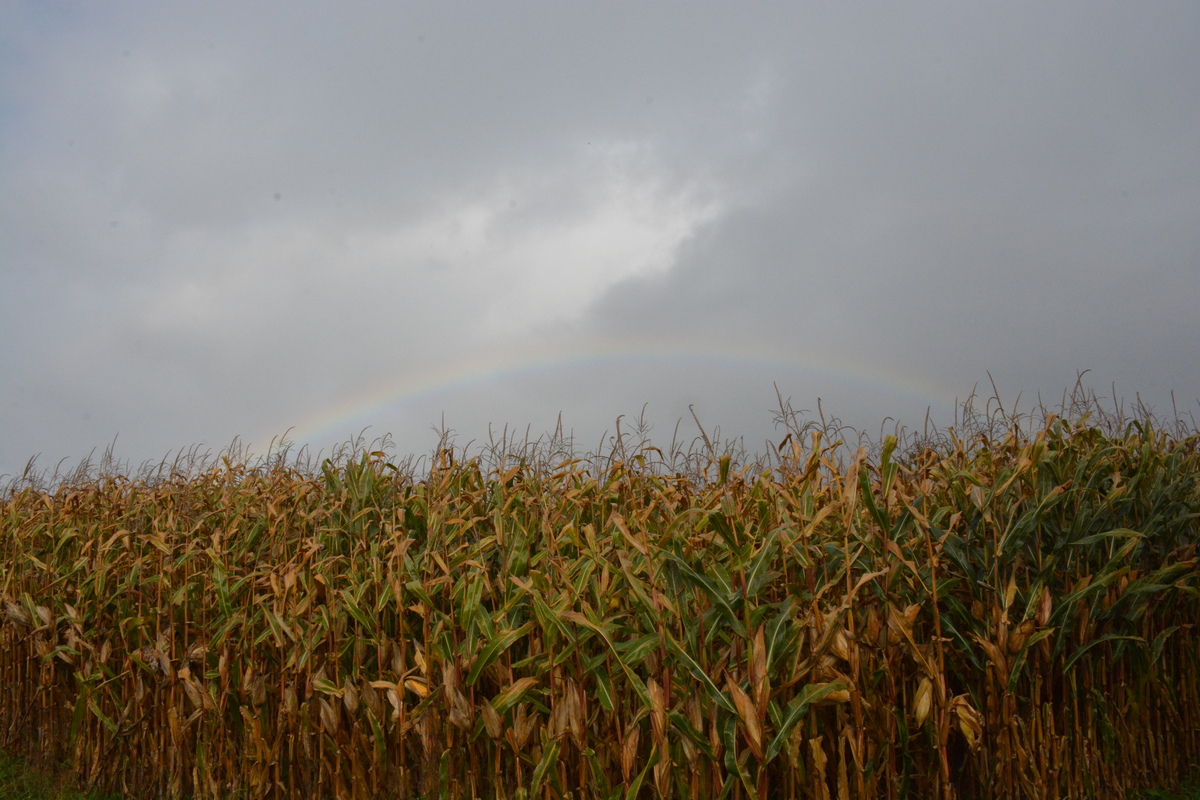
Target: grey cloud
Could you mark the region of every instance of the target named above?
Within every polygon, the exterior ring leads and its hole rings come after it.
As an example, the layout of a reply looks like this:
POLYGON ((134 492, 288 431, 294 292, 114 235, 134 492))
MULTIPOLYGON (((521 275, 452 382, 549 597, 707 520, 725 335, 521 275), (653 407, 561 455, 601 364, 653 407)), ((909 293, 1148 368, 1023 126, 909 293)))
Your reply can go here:
POLYGON ((892 40, 822 54, 827 68, 820 79, 789 69, 789 92, 778 97, 777 126, 763 149, 786 165, 789 179, 716 224, 687 250, 669 280, 622 285, 598 307, 597 325, 606 330, 686 328, 693 334, 781 342, 799 353, 814 350, 917 376, 943 392, 994 371, 1014 390, 1062 389, 1084 368, 1161 398, 1174 386, 1194 395, 1199 387, 1179 367, 1200 355, 1200 330, 1191 311, 1197 297, 1196 257, 1200 254, 1200 197, 1194 188, 1200 165, 1192 139, 1200 106, 1189 94, 1200 77, 1200 57, 1187 47, 1194 35, 1161 29, 1110 8, 1107 18, 1082 20, 1056 11, 1027 15, 1038 20, 972 18, 969 26, 901 26, 892 40))
POLYGON ((490 421, 552 425, 558 409, 590 436, 647 401, 661 429, 695 405, 731 432, 766 439, 774 381, 808 407, 820 396, 845 404, 862 423, 947 403, 993 372, 1004 391, 1054 395, 1089 367, 1099 385, 1195 405, 1200 328, 1192 309, 1200 295, 1200 149, 1200 12, 1188 5, 799 6, 763 8, 651 5, 356 6, 132 3, 59 8, 9 4, 1 13, 0 242, 0 407, 30 424, 0 433, 1 472, 37 451, 74 456, 116 433, 142 458, 202 437, 211 444, 320 418, 393 381, 408 387, 472 357, 506 366, 549 347, 562 362, 539 377, 504 374, 397 403, 369 422, 415 444, 446 408, 475 439, 490 421), (693 355, 622 369, 584 354, 640 350, 693 355))

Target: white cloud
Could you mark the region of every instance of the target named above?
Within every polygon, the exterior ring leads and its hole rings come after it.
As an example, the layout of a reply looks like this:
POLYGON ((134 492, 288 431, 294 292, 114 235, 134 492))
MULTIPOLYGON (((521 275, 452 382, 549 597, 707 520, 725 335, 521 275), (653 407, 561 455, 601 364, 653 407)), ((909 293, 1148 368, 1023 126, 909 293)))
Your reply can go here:
POLYGON ((467 194, 448 197, 434 210, 415 219, 399 221, 395 231, 367 230, 349 234, 348 257, 353 262, 400 270, 410 290, 423 293, 426 302, 467 312, 457 320, 484 337, 519 335, 550 323, 578 317, 611 288, 630 278, 659 276, 672 268, 680 245, 722 211, 715 188, 700 181, 674 185, 646 147, 626 143, 608 144, 584 145, 577 157, 552 169, 508 173, 467 194))

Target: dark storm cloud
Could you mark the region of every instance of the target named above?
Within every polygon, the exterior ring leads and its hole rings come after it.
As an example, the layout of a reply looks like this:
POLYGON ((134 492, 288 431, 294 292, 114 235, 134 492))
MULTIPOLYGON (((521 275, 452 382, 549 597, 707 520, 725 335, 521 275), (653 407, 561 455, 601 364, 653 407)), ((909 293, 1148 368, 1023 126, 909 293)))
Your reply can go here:
POLYGON ((1193 143, 1200 126, 1200 62, 1195 11, 1176 8, 1161 18, 1130 8, 1108 8, 1098 15, 1041 6, 1006 15, 978 8, 904 17, 886 38, 871 24, 862 38, 806 42, 820 49, 820 74, 803 69, 805 47, 775 65, 787 85, 774 96, 774 125, 759 147, 776 176, 756 184, 772 187, 692 240, 669 276, 617 287, 596 313, 597 324, 611 330, 687 328, 696 336, 727 336, 865 363, 884 374, 916 376, 941 392, 967 389, 989 369, 1013 392, 1048 390, 1055 400, 1079 370, 1091 369, 1124 387, 1164 400, 1172 388, 1191 398, 1200 388, 1181 368, 1200 357, 1200 325, 1192 309, 1200 295, 1200 152, 1193 143))

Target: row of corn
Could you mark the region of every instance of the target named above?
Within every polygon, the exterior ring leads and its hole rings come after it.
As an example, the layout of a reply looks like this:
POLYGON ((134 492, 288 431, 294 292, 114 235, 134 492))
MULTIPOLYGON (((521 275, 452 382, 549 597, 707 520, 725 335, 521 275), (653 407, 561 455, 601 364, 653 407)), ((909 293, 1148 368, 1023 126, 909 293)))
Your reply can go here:
POLYGON ((94 788, 145 798, 815 798, 1104 798, 1183 777, 1200 761, 1200 442, 1135 424, 1114 435, 1083 420, 1050 420, 1034 435, 984 436, 898 456, 890 436, 876 456, 848 455, 819 434, 791 446, 773 470, 740 470, 722 458, 705 483, 647 468, 644 461, 489 469, 445 452, 420 481, 370 451, 311 473, 281 464, 260 470, 228 461, 197 474, 142 480, 106 476, 48 489, 13 489, 0 503, 0 748, 67 762, 94 788))

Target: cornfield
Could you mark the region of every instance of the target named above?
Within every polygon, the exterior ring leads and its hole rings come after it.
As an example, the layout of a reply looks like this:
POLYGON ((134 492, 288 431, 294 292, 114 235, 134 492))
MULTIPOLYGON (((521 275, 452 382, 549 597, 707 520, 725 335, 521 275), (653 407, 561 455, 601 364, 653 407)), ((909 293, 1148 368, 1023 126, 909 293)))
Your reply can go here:
POLYGON ((507 462, 488 467, 443 448, 420 479, 372 449, 307 470, 280 461, 258 466, 228 458, 203 470, 139 479, 106 474, 53 487, 13 486, 0 504, 0 748, 65 761, 93 788, 147 798, 838 798, 1117 798, 1130 789, 1173 783, 1200 763, 1200 437, 1172 435, 1142 421, 1109 431, 1085 415, 1046 419, 1028 436, 1015 425, 907 448, 893 435, 855 453, 822 429, 787 437, 770 469, 710 451, 701 474, 666 470, 650 445, 605 461, 507 462))

